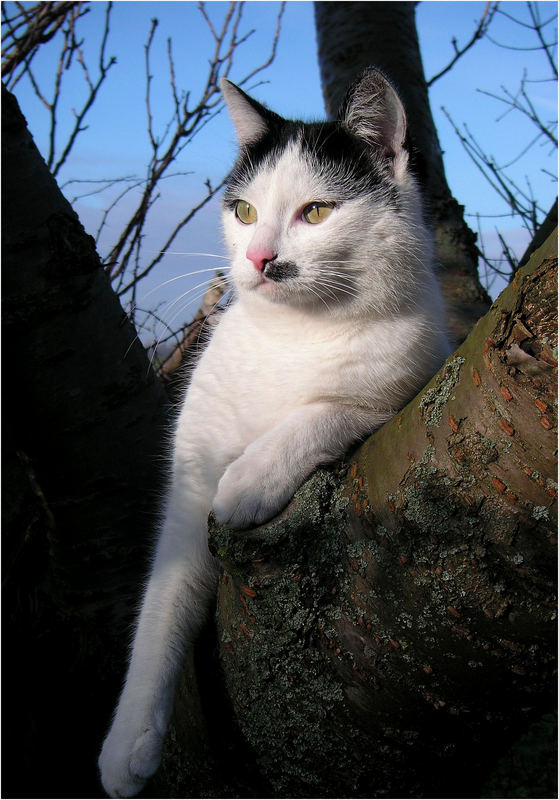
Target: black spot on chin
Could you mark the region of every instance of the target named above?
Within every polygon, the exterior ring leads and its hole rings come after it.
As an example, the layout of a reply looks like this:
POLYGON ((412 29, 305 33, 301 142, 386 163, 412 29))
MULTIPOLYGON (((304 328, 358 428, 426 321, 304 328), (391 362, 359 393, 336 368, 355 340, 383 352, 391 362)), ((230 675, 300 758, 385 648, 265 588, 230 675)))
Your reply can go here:
POLYGON ((288 261, 282 261, 272 260, 267 262, 263 271, 263 275, 269 279, 278 282, 297 277, 299 273, 299 269, 295 263, 288 261))

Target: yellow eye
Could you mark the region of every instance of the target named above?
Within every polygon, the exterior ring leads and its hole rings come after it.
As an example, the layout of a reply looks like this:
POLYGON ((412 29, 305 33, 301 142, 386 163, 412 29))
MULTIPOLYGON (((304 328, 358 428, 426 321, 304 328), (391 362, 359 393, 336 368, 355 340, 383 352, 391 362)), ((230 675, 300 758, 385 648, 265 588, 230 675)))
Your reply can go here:
POLYGON ((308 223, 315 224, 319 223, 326 219, 329 216, 333 209, 333 204, 321 202, 313 202, 305 207, 303 211, 303 217, 308 223))
POLYGON ((235 207, 235 213, 238 219, 244 224, 251 224, 257 221, 257 213, 255 207, 246 201, 242 200, 237 200, 235 207))

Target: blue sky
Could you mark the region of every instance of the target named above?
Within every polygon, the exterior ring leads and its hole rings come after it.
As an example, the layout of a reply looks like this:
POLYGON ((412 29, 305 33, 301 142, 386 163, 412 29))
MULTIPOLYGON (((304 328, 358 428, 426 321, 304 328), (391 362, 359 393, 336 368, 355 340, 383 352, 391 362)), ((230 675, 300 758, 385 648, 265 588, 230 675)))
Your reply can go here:
MULTIPOLYGON (((152 55, 154 126, 162 132, 171 114, 166 42, 172 36, 177 82, 195 97, 204 80, 212 44, 211 34, 195 2, 152 0, 141 2, 118 0, 114 3, 107 53, 118 57, 87 120, 88 130, 81 135, 71 157, 59 176, 59 185, 73 178, 95 179, 143 173, 150 153, 145 121, 144 46, 153 16, 159 19, 152 55)), ((497 121, 505 107, 477 90, 499 93, 501 85, 515 93, 525 69, 532 80, 548 77, 549 71, 542 53, 528 49, 535 44, 527 29, 499 15, 492 24, 490 34, 498 42, 514 45, 517 49, 508 51, 487 40, 480 41, 430 91, 431 104, 443 151, 448 182, 455 197, 466 207, 466 214, 500 214, 506 211, 469 160, 441 109, 444 105, 457 124, 465 123, 501 164, 513 159, 534 136, 533 128, 516 113, 497 121)), ((250 93, 284 116, 318 119, 324 115, 314 29, 313 2, 288 1, 274 64, 251 83, 265 80, 250 93)), ((183 153, 177 170, 191 174, 169 178, 152 212, 145 250, 158 250, 172 224, 203 196, 206 177, 217 183, 232 165, 236 147, 234 131, 225 112, 214 119, 183 153)), ((441 2, 420 2, 416 14, 421 49, 427 79, 440 70, 452 56, 451 38, 456 37, 460 45, 468 40, 485 7, 485 2, 441 2)), ((238 52, 230 78, 238 80, 267 58, 274 31, 279 2, 246 2, 243 31, 256 30, 238 52)), ((139 304, 146 292, 145 305, 171 300, 194 284, 186 278, 154 291, 154 286, 191 270, 220 265, 218 259, 168 255, 140 292, 139 304)), ((173 246, 173 251, 224 254, 219 225, 219 202, 211 202, 184 231, 173 246)), ((535 194, 544 207, 550 207, 556 194, 556 182, 541 171, 542 165, 554 173, 557 159, 549 146, 539 146, 514 167, 521 184, 528 175, 535 194)), ((39 148, 45 153, 48 133, 46 113, 27 83, 21 80, 15 91, 39 148)), ((79 22, 86 55, 94 62, 102 31, 105 3, 93 2, 90 13, 79 22)), ((517 220, 490 219, 483 222, 486 245, 495 248, 497 223, 520 256, 528 240, 517 220)), ((59 129, 61 143, 84 84, 75 66, 65 77, 59 129)), ((556 119, 556 85, 534 82, 529 95, 544 120, 556 119)), ((98 194, 73 204, 88 231, 94 233, 108 199, 98 194)), ((37 58, 37 76, 45 91, 52 82, 57 46, 45 45, 37 58)), ((127 215, 124 207, 114 215, 106 236, 99 241, 99 251, 105 252, 127 215)), ((174 306, 178 321, 188 321, 198 306, 198 291, 192 291, 190 307, 174 306)), ((525 20, 528 11, 524 2, 501 2, 501 10, 525 20)), ((211 2, 206 6, 217 26, 229 3, 211 2)), ((544 20, 555 15, 555 2, 536 3, 544 20)), ((66 196, 73 197, 75 185, 65 187, 66 196)), ((469 224, 476 230, 475 218, 469 224)))

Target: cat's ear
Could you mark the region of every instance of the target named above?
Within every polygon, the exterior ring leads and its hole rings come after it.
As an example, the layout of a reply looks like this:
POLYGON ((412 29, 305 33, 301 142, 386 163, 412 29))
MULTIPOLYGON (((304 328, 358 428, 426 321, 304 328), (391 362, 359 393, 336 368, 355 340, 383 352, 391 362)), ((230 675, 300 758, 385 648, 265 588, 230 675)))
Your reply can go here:
POLYGON ((252 143, 262 138, 270 129, 275 124, 282 121, 280 117, 263 106, 248 95, 226 78, 222 78, 220 84, 221 90, 236 129, 240 144, 244 145, 252 143))
POLYGON ((352 133, 368 142, 371 146, 380 151, 388 158, 393 158, 400 154, 403 149, 406 136, 406 117, 403 105, 397 93, 389 81, 378 70, 370 69, 365 72, 349 91, 340 111, 339 119, 352 133))

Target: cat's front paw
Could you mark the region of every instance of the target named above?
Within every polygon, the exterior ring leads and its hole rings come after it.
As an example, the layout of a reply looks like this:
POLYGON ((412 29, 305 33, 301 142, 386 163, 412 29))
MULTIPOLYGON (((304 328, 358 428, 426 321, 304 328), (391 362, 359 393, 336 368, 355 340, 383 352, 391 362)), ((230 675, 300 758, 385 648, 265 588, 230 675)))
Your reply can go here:
POLYGON ((249 447, 246 452, 229 466, 219 482, 216 495, 211 506, 217 522, 228 527, 240 529, 258 525, 269 520, 283 509, 293 494, 297 487, 292 478, 282 474, 281 469, 274 465, 270 465, 267 459, 249 447))
POLYGON ((160 762, 163 743, 163 736, 153 727, 148 727, 143 730, 132 732, 126 730, 126 726, 120 725, 116 720, 104 743, 99 759, 99 765, 103 787, 110 797, 120 798, 133 797, 139 793, 147 781, 156 771, 160 762))

